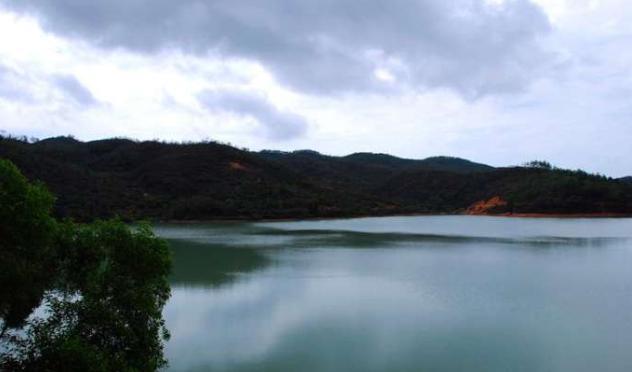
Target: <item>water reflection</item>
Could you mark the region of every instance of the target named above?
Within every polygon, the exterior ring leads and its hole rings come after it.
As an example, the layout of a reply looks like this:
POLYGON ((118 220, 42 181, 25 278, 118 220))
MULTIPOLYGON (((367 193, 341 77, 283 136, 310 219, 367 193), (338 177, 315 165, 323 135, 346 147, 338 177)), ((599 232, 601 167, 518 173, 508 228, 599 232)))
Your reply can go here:
POLYGON ((242 274, 264 268, 269 263, 269 259, 260 251, 249 248, 236 248, 228 245, 216 244, 207 244, 182 240, 169 240, 172 251, 173 266, 171 280, 172 286, 196 287, 211 287, 223 285, 233 282, 242 274))
MULTIPOLYGON (((550 225, 522 226, 512 237, 513 220, 504 226, 503 233, 495 233, 497 221, 483 234, 468 236, 458 229, 429 235, 427 225, 435 222, 413 217, 406 228, 393 229, 393 220, 381 219, 389 228, 374 233, 357 221, 341 221, 274 224, 194 227, 191 241, 186 240, 188 226, 180 227, 173 245, 175 266, 172 298, 164 312, 172 337, 166 349, 172 371, 455 371, 557 371, 632 370, 632 357, 627 350, 632 341, 632 246, 624 231, 632 226, 630 219, 615 229, 598 221, 589 232, 583 220, 578 221, 576 235, 569 234, 571 221, 563 221, 558 235, 550 225)), ((470 220, 457 218, 446 223, 456 227, 470 220)))
POLYGON ((597 247, 629 239, 621 237, 573 237, 541 236, 523 237, 517 238, 450 235, 442 235, 407 233, 390 233, 386 232, 378 233, 338 230, 315 229, 309 230, 288 230, 269 228, 248 232, 248 235, 255 237, 287 237, 293 248, 326 247, 345 247, 364 248, 392 246, 396 245, 417 243, 421 245, 430 243, 463 244, 478 244, 483 243, 492 244, 514 244, 522 246, 533 246, 548 247, 568 245, 575 246, 590 246, 597 247))

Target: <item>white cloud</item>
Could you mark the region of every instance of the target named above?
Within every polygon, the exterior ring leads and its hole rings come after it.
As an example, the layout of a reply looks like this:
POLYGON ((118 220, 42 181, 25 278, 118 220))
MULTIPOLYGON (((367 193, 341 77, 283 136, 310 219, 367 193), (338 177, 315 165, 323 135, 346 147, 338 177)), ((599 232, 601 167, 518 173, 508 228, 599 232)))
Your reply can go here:
MULTIPOLYGON (((67 9, 69 2, 40 2, 26 11, 22 2, 19 11, 0 11, 0 34, 13 36, 0 38, 0 129, 17 134, 42 137, 71 133, 84 140, 123 135, 141 139, 197 140, 211 138, 255 149, 274 148, 285 150, 309 148, 336 155, 365 150, 418 158, 440 154, 460 156, 497 165, 517 164, 537 157, 564 166, 602 172, 615 176, 632 174, 632 128, 629 124, 632 118, 632 4, 624 0, 572 0, 496 1, 483 7, 484 1, 418 1, 429 9, 419 16, 411 1, 399 0, 382 9, 357 9, 357 2, 300 3, 315 13, 316 19, 305 25, 275 11, 281 0, 271 0, 265 9, 255 9, 242 2, 219 3, 224 21, 234 19, 218 48, 209 48, 213 41, 197 34, 210 14, 204 13, 190 19, 191 25, 164 39, 163 24, 153 22, 156 11, 174 10, 175 2, 161 2, 141 18, 137 35, 128 40, 132 20, 116 14, 67 19, 74 14, 67 9), (55 77, 72 77, 86 90, 63 87, 55 77), (255 27, 271 28, 259 36, 243 23, 256 18, 255 27), (470 4, 459 12, 446 12, 448 5, 470 4), (210 104, 201 99, 200 92, 212 92, 210 104), (297 41, 310 41, 304 48, 291 43, 294 35, 297 41), (77 105, 77 96, 85 101, 99 104, 77 105), (312 31, 320 27, 328 31, 314 36, 312 31), (413 22, 426 19, 423 30, 413 22)), ((92 10, 124 3, 88 2, 81 6, 92 10)), ((175 11, 171 28, 183 24, 175 11)))

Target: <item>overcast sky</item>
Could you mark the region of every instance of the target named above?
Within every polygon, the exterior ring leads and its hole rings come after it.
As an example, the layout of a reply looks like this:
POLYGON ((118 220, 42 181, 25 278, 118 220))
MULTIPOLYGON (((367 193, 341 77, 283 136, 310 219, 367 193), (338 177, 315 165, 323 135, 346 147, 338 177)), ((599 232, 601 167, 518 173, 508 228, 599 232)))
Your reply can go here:
POLYGON ((214 139, 257 150, 265 148, 288 150, 309 148, 335 156, 360 151, 383 152, 414 159, 438 155, 459 156, 494 165, 512 165, 535 159, 546 159, 560 166, 619 176, 632 174, 632 2, 626 0, 127 0, 0 0, 0 131, 42 138, 70 134, 84 140, 121 136, 142 139, 191 140, 214 139))

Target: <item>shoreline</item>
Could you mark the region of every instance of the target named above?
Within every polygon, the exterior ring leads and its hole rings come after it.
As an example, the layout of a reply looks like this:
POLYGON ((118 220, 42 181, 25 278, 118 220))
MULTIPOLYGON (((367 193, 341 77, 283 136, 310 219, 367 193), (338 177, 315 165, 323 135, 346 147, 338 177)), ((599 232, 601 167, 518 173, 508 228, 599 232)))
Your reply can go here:
MULTIPOLYGON (((618 213, 612 213, 601 212, 597 213, 566 213, 568 214, 560 213, 508 213, 497 215, 495 215, 499 217, 520 218, 556 218, 565 219, 580 218, 589 219, 612 218, 631 218, 632 214, 618 213)), ((496 216, 494 215, 486 215, 489 216, 496 216)))
POLYGON ((246 217, 240 218, 199 219, 191 220, 153 220, 152 223, 167 224, 214 223, 242 223, 247 222, 256 223, 279 222, 321 221, 334 220, 344 220, 366 218, 395 217, 437 217, 458 216, 481 217, 509 218, 552 219, 619 219, 632 218, 632 214, 620 213, 609 213, 599 212, 597 213, 513 213, 491 214, 450 213, 413 213, 391 214, 362 215, 346 216, 314 217, 290 217, 268 218, 250 218, 246 217))

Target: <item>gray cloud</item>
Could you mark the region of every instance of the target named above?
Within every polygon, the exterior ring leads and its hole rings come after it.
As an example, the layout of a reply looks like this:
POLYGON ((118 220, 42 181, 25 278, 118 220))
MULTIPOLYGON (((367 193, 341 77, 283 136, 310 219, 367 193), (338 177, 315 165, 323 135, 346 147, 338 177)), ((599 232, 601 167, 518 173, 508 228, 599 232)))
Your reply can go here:
POLYGON ((34 99, 32 92, 24 85, 24 77, 14 70, 6 66, 0 65, 0 98, 10 101, 19 102, 32 102, 34 99))
POLYGON ((236 91, 217 91, 207 90, 200 92, 197 96, 198 100, 202 106, 211 111, 223 111, 252 117, 260 124, 265 134, 269 139, 276 140, 286 140, 296 138, 302 136, 306 132, 308 125, 305 119, 301 116, 293 113, 281 111, 278 109, 262 96, 248 92, 236 91))
POLYGON ((332 93, 350 91, 371 91, 389 88, 389 84, 376 78, 374 72, 379 67, 397 78, 397 86, 424 89, 437 87, 454 89, 467 97, 520 90, 536 77, 548 57, 538 45, 538 37, 549 31, 549 23, 541 9, 528 0, 507 0, 495 6, 484 0, 318 0, 269 0, 261 1, 239 0, 134 0, 99 0, 87 1, 65 0, 22 0, 9 2, 5 7, 38 17, 45 28, 66 36, 79 37, 104 47, 124 47, 135 51, 150 52, 167 48, 175 48, 202 55, 217 53, 223 57, 245 58, 260 62, 283 83, 302 91, 313 93, 332 93))
POLYGON ((56 87, 75 102, 82 106, 90 106, 97 105, 98 102, 92 94, 76 77, 72 75, 63 74, 61 75, 57 75, 53 77, 53 82, 56 87))

